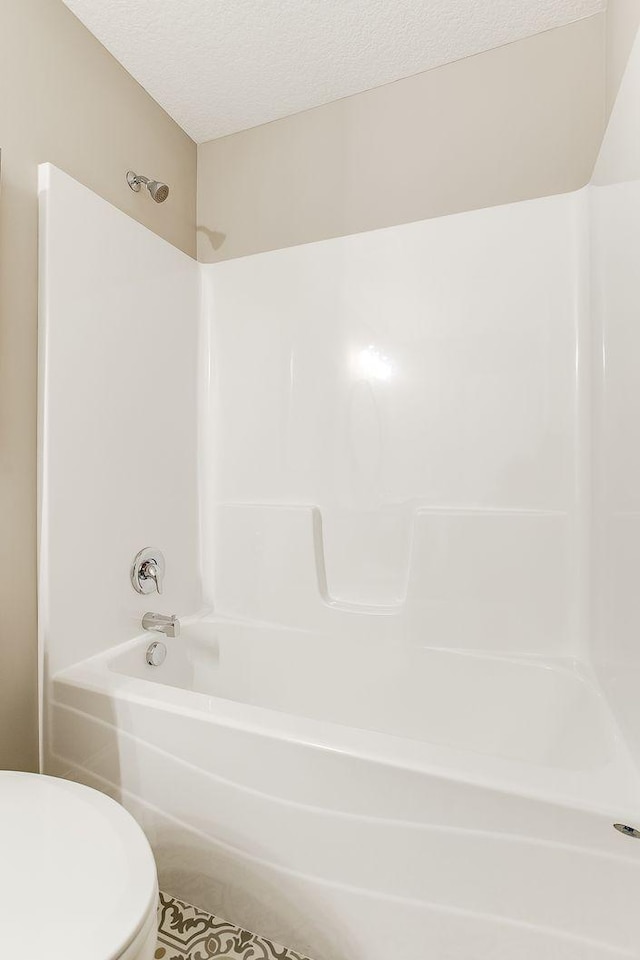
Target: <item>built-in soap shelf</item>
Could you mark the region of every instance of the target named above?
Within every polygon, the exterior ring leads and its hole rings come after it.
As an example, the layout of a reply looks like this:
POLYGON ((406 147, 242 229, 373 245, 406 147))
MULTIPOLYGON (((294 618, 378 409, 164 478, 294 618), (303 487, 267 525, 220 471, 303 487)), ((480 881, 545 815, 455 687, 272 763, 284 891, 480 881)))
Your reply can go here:
POLYGON ((373 637, 403 637, 443 647, 522 650, 558 649, 571 627, 575 598, 573 578, 571 519, 563 512, 533 510, 417 507, 411 513, 404 596, 396 602, 376 605, 332 597, 321 511, 316 505, 229 503, 215 508, 214 602, 218 613, 305 629, 348 635, 361 631, 373 637))

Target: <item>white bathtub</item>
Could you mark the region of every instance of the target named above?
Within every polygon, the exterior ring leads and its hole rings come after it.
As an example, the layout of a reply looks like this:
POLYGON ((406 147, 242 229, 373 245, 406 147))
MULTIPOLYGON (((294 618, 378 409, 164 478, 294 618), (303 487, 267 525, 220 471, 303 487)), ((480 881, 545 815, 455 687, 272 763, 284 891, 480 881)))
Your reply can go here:
POLYGON ((150 633, 56 675, 50 707, 47 771, 93 784, 119 798, 138 817, 154 845, 162 888, 321 960, 580 960, 640 956, 640 843, 613 830, 613 821, 640 822, 640 783, 605 704, 593 682, 571 663, 497 658, 397 646, 341 640, 247 624, 211 620, 187 624, 180 639, 166 641, 169 656, 161 667, 148 667, 144 656, 150 633))

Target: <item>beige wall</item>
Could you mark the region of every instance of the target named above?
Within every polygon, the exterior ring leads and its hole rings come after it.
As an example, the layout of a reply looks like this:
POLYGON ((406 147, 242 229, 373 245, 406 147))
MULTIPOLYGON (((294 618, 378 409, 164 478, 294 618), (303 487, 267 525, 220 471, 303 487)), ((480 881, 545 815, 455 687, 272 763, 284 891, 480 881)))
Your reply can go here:
POLYGON ((321 107, 201 145, 198 149, 198 258, 208 262, 324 238, 575 189, 588 182, 603 133, 605 20, 601 15, 321 107))
MULTIPOLYGON (((196 146, 70 13, 59 0, 0 0, 0 144, 2 164, 0 205, 0 767, 33 768, 37 763, 36 572, 37 163, 45 160, 54 163, 191 255, 195 252, 196 146), (145 195, 132 194, 123 177, 128 167, 165 179, 173 192, 165 205, 156 205, 145 195)), ((86 543, 86 557, 78 557, 78 573, 85 578, 79 589, 91 590, 91 560, 101 545, 86 543)))
POLYGON ((640 0, 608 0, 606 19, 606 111, 608 116, 612 109, 640 22, 640 0))

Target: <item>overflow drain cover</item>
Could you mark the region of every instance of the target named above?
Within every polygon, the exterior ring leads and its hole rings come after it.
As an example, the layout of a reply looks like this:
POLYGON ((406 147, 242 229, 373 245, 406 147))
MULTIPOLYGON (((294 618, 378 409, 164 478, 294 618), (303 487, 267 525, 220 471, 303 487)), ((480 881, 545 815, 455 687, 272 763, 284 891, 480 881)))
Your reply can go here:
POLYGON ((614 828, 623 834, 635 838, 640 838, 640 831, 628 825, 623 824, 619 823, 614 823, 614 828))

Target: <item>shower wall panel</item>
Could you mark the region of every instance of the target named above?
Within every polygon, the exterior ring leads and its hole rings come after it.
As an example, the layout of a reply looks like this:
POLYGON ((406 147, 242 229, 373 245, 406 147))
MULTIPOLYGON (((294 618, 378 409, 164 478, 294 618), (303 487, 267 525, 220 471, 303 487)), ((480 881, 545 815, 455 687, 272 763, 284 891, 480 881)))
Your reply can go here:
POLYGON ((593 659, 600 678, 639 763, 640 753, 640 515, 640 327, 638 320, 640 304, 640 113, 640 41, 636 39, 611 117, 590 189, 592 304, 594 335, 594 442, 593 659))
POLYGON ((585 492, 580 478, 587 456, 584 351, 588 338, 585 296, 586 196, 579 192, 345 237, 202 267, 211 340, 210 386, 204 425, 205 584, 218 612, 318 630, 367 631, 435 646, 531 653, 574 654, 585 626, 585 492))
POLYGON ((195 261, 51 165, 40 167, 40 520, 40 637, 47 675, 127 639, 139 632, 141 615, 147 610, 184 614, 199 607, 196 450, 197 425, 198 269, 195 261), (167 563, 164 595, 138 596, 129 582, 130 565, 136 552, 148 544, 163 549, 167 563))

